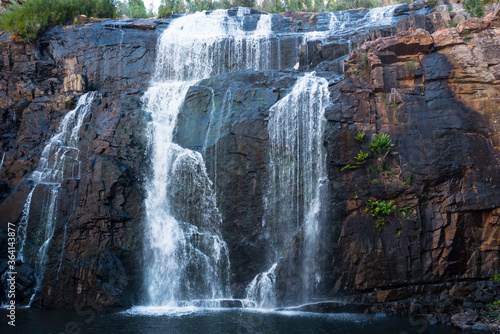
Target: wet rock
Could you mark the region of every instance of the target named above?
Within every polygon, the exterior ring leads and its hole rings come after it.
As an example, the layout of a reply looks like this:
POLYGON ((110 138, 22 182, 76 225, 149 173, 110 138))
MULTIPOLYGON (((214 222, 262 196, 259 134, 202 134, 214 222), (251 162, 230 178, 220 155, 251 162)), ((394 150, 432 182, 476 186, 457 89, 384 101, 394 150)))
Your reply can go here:
POLYGON ((63 83, 63 91, 66 92, 83 92, 87 90, 87 81, 86 77, 81 75, 82 74, 72 74, 68 77, 65 77, 63 83))
POLYGON ((451 317, 451 322, 454 326, 463 330, 465 330, 470 329, 470 328, 475 322, 478 318, 478 314, 476 312, 472 311, 466 311, 468 312, 456 314, 451 317))

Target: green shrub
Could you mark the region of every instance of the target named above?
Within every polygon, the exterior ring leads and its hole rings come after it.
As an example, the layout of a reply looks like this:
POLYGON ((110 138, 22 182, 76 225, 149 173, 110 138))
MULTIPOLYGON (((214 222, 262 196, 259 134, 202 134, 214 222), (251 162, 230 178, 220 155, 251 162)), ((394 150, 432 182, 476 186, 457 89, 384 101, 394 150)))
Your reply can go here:
POLYGON ((366 75, 369 75, 371 71, 368 60, 368 56, 366 54, 362 54, 359 59, 355 66, 356 70, 357 71, 366 75))
POLYGON ((35 41, 39 32, 47 28, 48 26, 65 23, 78 14, 82 14, 90 17, 111 18, 115 16, 116 10, 112 0, 27 0, 22 6, 14 3, 3 12, 0 17, 0 29, 11 32, 19 39, 23 41, 35 41))
POLYGON ((365 163, 368 156, 368 153, 365 154, 361 149, 360 152, 355 158, 357 161, 356 165, 351 165, 349 164, 343 167, 342 167, 341 171, 345 170, 346 169, 355 169, 360 167, 365 163))
POLYGON ((435 7, 438 3, 438 0, 427 0, 427 4, 431 7, 435 7))
POLYGON ((367 205, 366 212, 372 216, 375 220, 375 227, 380 231, 382 230, 384 225, 388 222, 390 215, 397 211, 397 207, 392 200, 388 202, 384 201, 376 201, 368 200, 366 204, 367 205))
POLYGON ((257 6, 257 10, 258 9, 265 12, 272 13, 279 13, 285 11, 285 7, 283 3, 279 0, 263 0, 260 5, 261 6, 257 6))
POLYGON ((485 309, 483 311, 483 315, 484 317, 496 322, 500 322, 500 300, 495 301, 495 302, 488 304, 485 305, 485 309))
POLYGON ((133 18, 147 18, 148 16, 144 3, 142 0, 128 0, 128 5, 129 13, 128 17, 133 18))
POLYGON ((383 135, 376 134, 376 135, 371 141, 369 145, 369 150, 375 154, 384 154, 393 146, 392 141, 392 140, 388 134, 381 134, 383 135))
POLYGON ((160 18, 164 18, 172 14, 185 13, 186 11, 183 0, 162 0, 160 5, 158 9, 158 17, 160 18))
POLYGON ((466 0, 465 5, 464 3, 464 8, 471 16, 476 17, 483 17, 485 13, 484 12, 484 6, 490 3, 497 3, 500 1, 498 0, 466 0))
POLYGON ((362 142, 364 138, 365 134, 364 132, 358 131, 358 133, 357 133, 355 138, 358 142, 362 142))
POLYGON ((500 281, 500 273, 495 275, 489 280, 496 281, 500 281))
POLYGON ((328 1, 326 5, 326 10, 331 11, 337 11, 354 9, 361 8, 371 8, 378 7, 382 6, 382 2, 378 0, 337 0, 333 1, 328 1))
POLYGON ((464 3, 464 8, 467 12, 470 15, 474 17, 483 17, 484 15, 484 5, 483 1, 479 0, 466 0, 465 5, 464 3))
POLYGON ((368 156, 368 153, 365 154, 361 149, 360 152, 355 158, 356 159, 358 164, 363 164, 365 163, 368 156))
POLYGON ((417 65, 415 60, 413 60, 405 62, 404 67, 408 72, 413 73, 416 69, 417 65))

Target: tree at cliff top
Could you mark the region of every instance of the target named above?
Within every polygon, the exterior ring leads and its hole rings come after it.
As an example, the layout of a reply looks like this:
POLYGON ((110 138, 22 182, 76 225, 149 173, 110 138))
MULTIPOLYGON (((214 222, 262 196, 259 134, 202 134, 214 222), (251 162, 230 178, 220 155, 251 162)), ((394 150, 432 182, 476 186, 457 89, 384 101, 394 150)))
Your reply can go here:
MULTIPOLYGON (((287 11, 304 11, 308 12, 335 11, 346 10, 360 8, 371 8, 384 5, 380 0, 329 0, 325 1, 305 0, 262 0, 257 6, 255 0, 166 0, 162 0, 161 4, 158 10, 158 17, 163 18, 173 14, 206 10, 223 9, 228 9, 232 7, 247 7, 270 13, 277 13, 287 11)), ((401 0, 403 3, 405 0, 401 0)))
POLYGON ((118 12, 119 16, 124 15, 130 18, 145 18, 152 17, 153 15, 152 11, 147 12, 143 0, 129 0, 124 2, 118 1, 117 4, 118 12))
POLYGON ((484 6, 490 3, 497 3, 500 1, 498 0, 466 0, 465 4, 464 5, 465 10, 472 16, 475 17, 483 17, 485 13, 484 12, 484 6))
POLYGON ((14 33, 16 37, 23 41, 32 41, 37 38, 38 32, 46 28, 51 25, 63 24, 72 19, 75 15, 82 14, 89 17, 110 18, 115 16, 116 10, 114 0, 28 0, 22 5, 14 3, 5 11, 0 15, 0 29, 14 33))
POLYGON ((190 12, 203 11, 203 10, 228 9, 234 7, 248 7, 250 8, 255 6, 255 0, 162 0, 158 10, 158 17, 163 18, 173 14, 190 12))

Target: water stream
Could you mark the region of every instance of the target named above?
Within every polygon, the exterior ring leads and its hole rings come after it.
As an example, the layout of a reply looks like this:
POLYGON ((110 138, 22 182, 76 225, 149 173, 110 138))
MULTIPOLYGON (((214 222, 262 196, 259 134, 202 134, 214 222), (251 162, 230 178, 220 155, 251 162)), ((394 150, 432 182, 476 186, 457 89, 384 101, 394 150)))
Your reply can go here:
POLYGON ((30 177, 32 183, 31 190, 27 197, 17 230, 17 243, 18 247, 17 259, 26 262, 34 263, 35 270, 36 284, 34 291, 30 299, 29 306, 35 299, 38 292, 43 286, 44 275, 49 257, 49 250, 58 222, 58 207, 59 195, 63 181, 80 178, 81 166, 79 145, 81 128, 90 111, 96 92, 85 93, 80 97, 76 107, 64 116, 56 132, 49 140, 42 152, 39 163, 30 177), (33 238, 33 244, 30 252, 26 252, 28 235, 27 231, 30 218, 31 207, 37 189, 40 197, 35 199, 41 204, 41 211, 39 215, 38 229, 33 238))
POLYGON ((156 70, 151 84, 144 97, 145 110, 152 115, 149 138, 152 155, 152 170, 147 187, 146 214, 147 227, 145 244, 146 264, 145 286, 148 292, 147 304, 153 306, 186 306, 191 301, 203 299, 231 298, 229 283, 230 264, 227 246, 220 233, 221 217, 217 207, 213 184, 208 176, 203 158, 200 153, 181 147, 173 142, 178 113, 190 86, 205 78, 233 70, 248 68, 267 69, 271 66, 266 52, 269 52, 270 16, 262 15, 255 30, 247 32, 242 29, 243 11, 235 17, 230 17, 226 10, 218 10, 208 14, 204 12, 187 15, 173 21, 163 33, 157 47, 156 70))
MULTIPOLYGON (((194 300, 216 300, 233 296, 229 287, 230 266, 228 248, 221 235, 222 218, 218 210, 213 182, 217 182, 217 170, 213 171, 214 180, 210 180, 201 153, 178 146, 174 141, 178 114, 189 88, 201 80, 227 72, 245 69, 266 70, 281 68, 281 54, 273 62, 273 42, 279 51, 280 44, 272 29, 272 15, 261 15, 252 29, 245 20, 251 10, 240 8, 234 16, 225 10, 216 10, 210 13, 200 12, 183 16, 172 21, 160 37, 157 47, 155 70, 151 84, 143 99, 145 110, 153 116, 148 128, 152 168, 147 182, 145 260, 145 288, 148 292, 145 305, 174 307, 192 305, 194 300)), ((275 275, 282 254, 290 241, 302 234, 300 270, 303 284, 296 299, 306 301, 313 295, 322 279, 320 270, 315 260, 319 247, 319 234, 321 230, 322 201, 327 199, 325 156, 323 147, 324 111, 329 102, 328 81, 309 72, 299 78, 289 93, 271 108, 268 129, 270 139, 269 180, 263 224, 266 235, 274 251, 265 262, 274 263, 266 272, 258 274, 246 289, 247 299, 262 307, 276 307, 275 275)), ((358 12, 354 19, 344 13, 325 13, 326 30, 296 34, 303 45, 311 41, 325 42, 330 38, 351 35, 361 30, 375 26, 391 24, 395 6, 358 12)), ((214 92, 211 88, 212 103, 204 149, 214 121, 214 92)), ((227 109, 231 92, 227 91, 222 106, 227 109)))

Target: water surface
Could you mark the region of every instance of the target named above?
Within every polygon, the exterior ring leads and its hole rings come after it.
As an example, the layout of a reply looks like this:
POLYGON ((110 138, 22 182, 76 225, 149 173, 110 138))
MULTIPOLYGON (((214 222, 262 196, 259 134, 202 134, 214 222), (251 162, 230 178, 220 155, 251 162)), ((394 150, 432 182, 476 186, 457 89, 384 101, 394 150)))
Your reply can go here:
POLYGON ((191 334, 198 333, 217 334, 222 333, 299 333, 303 334, 314 333, 386 334, 390 333, 401 334, 415 333, 442 334, 456 334, 460 333, 449 326, 437 326, 427 324, 424 320, 420 321, 405 317, 400 317, 344 313, 338 314, 325 314, 283 311, 271 311, 240 309, 216 309, 182 308, 173 309, 147 307, 149 308, 136 308, 124 312, 104 313, 57 311, 49 311, 34 309, 22 309, 16 311, 16 327, 7 326, 6 309, 0 310, 2 320, 0 324, 0 333, 58 334, 63 333, 83 334, 88 333, 105 333, 115 334, 120 333, 155 334, 174 333, 191 334))

